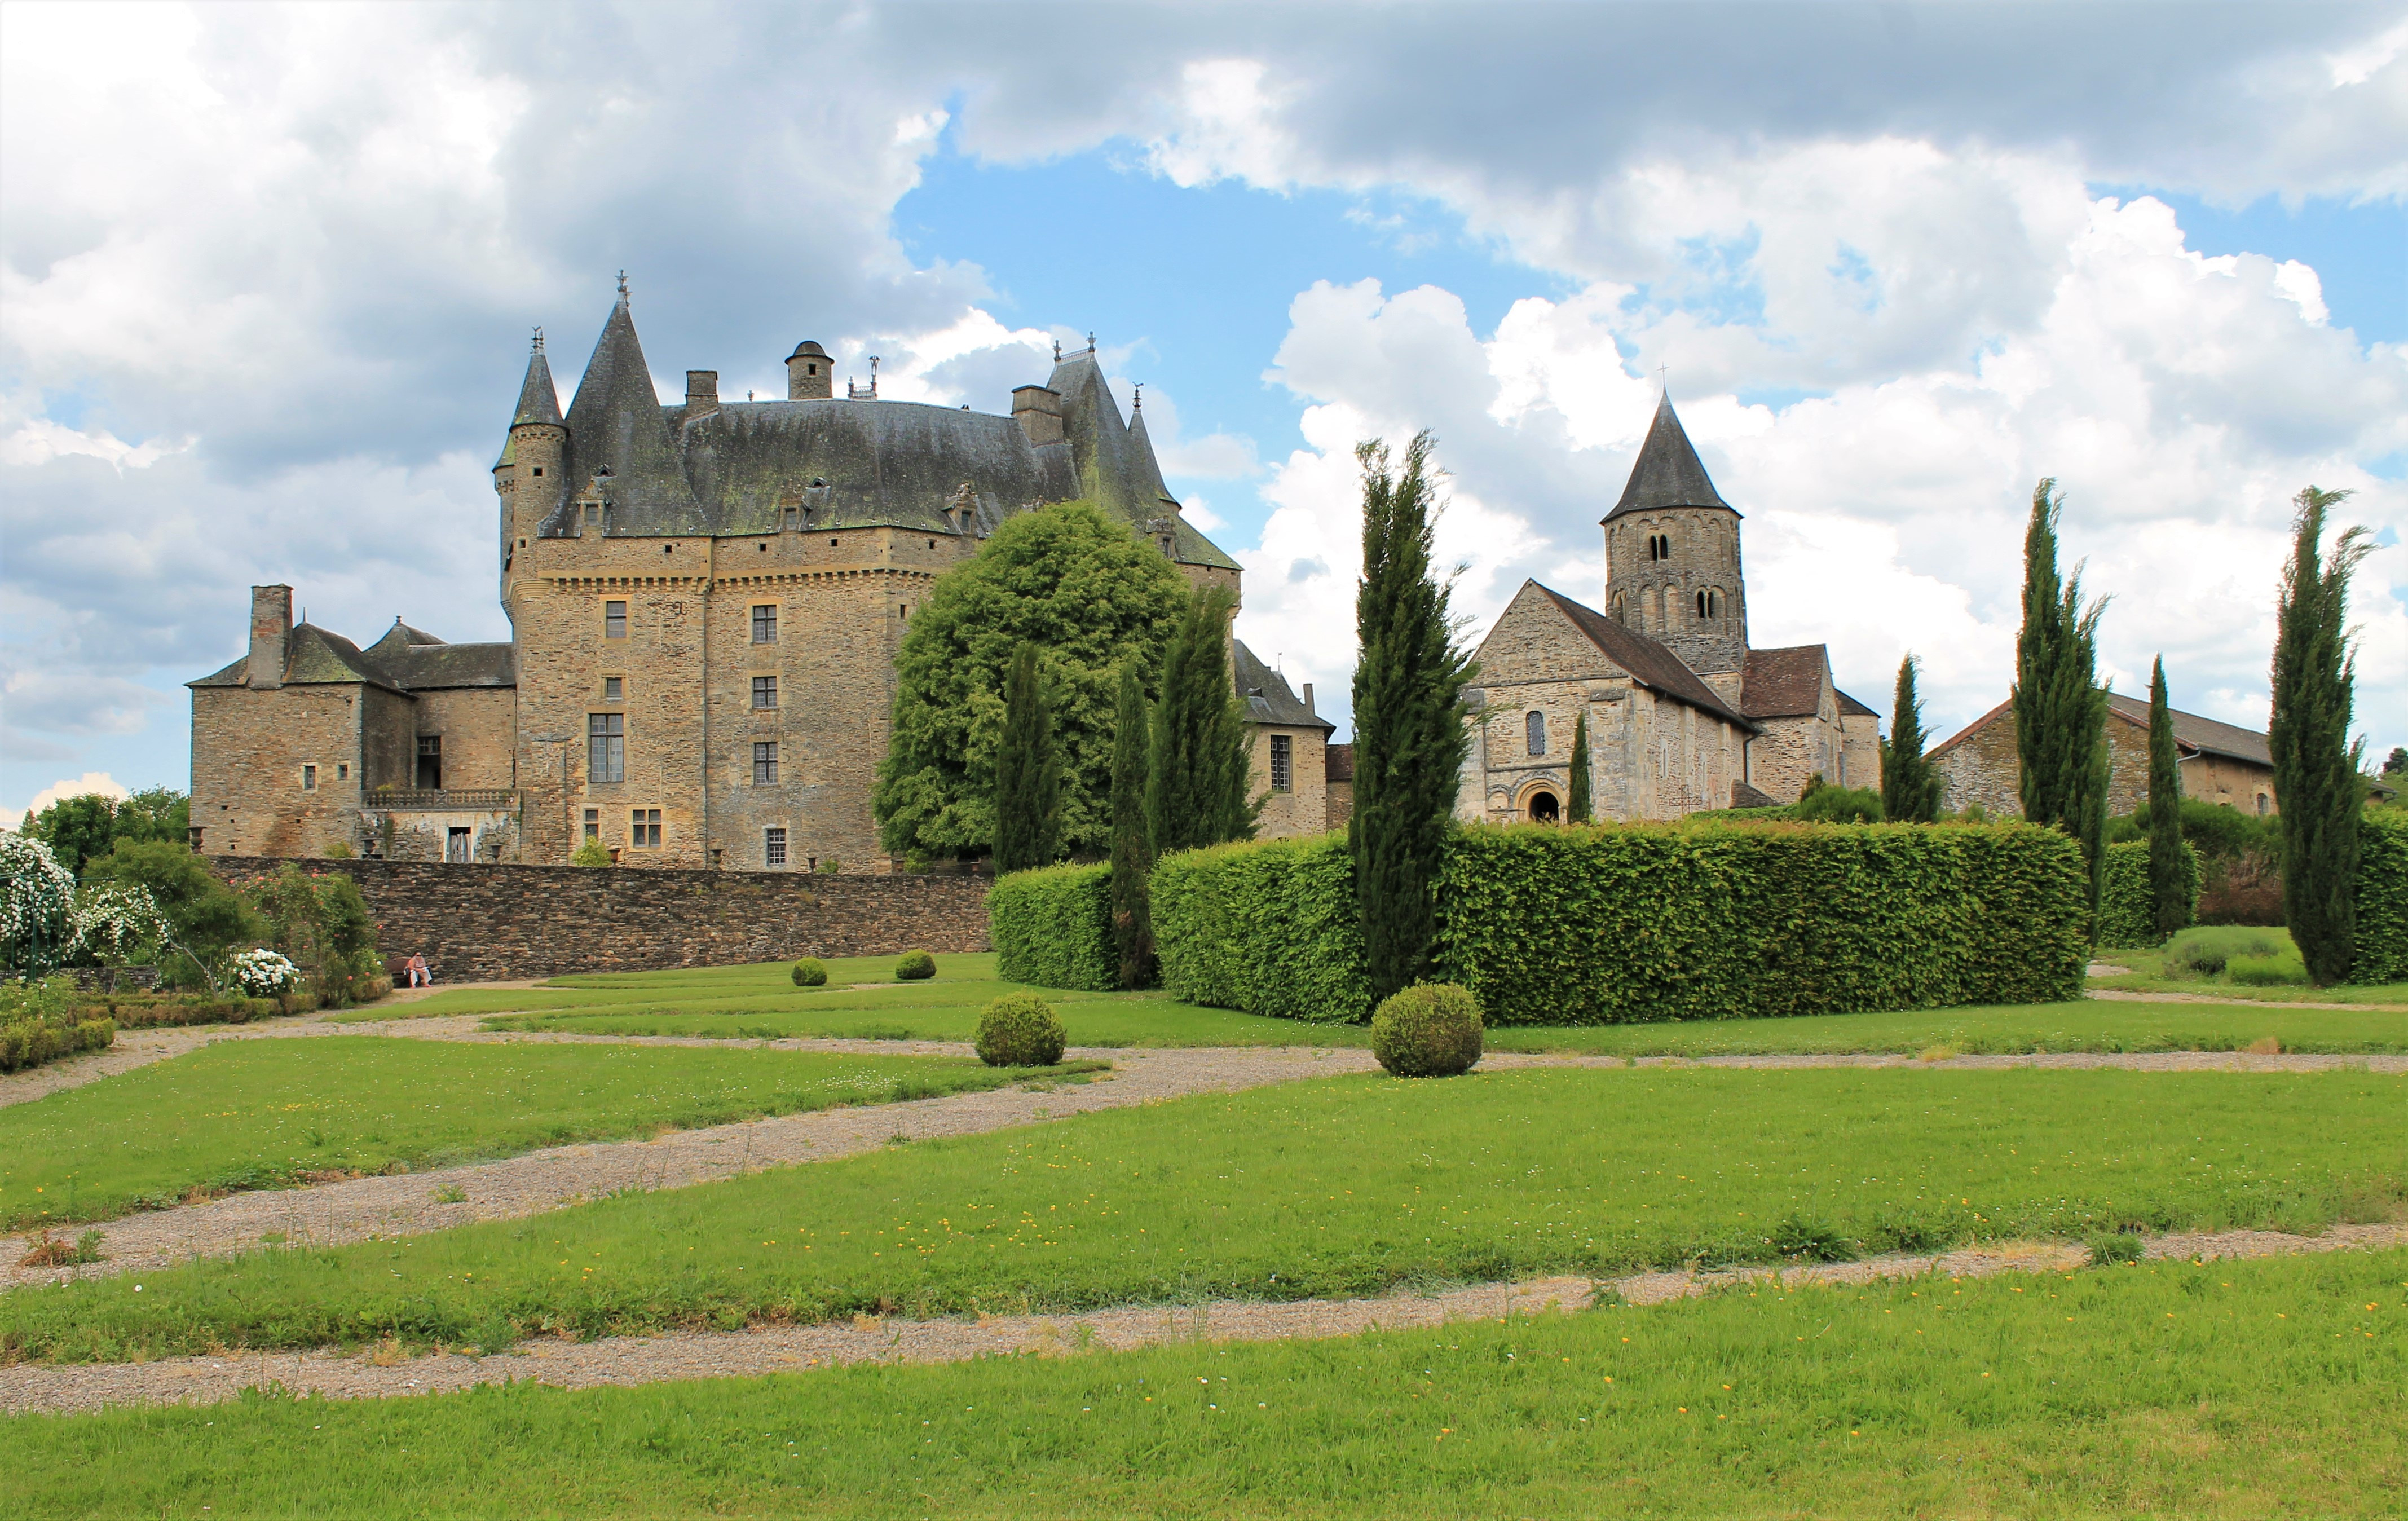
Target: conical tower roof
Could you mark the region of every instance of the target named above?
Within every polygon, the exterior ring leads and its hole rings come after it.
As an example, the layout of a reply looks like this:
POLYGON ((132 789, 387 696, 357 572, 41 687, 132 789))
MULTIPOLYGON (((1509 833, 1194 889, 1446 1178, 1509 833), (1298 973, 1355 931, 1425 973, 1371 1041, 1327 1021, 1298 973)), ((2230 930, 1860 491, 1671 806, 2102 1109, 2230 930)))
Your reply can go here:
POLYGON ((707 531, 705 521, 669 430, 633 323, 624 287, 579 384, 567 416, 571 455, 568 481, 578 484, 608 471, 615 531, 654 535, 707 531))
POLYGON ((1662 398, 1620 500, 1602 521, 1607 523, 1628 512, 1676 507, 1717 508, 1737 512, 1719 495, 1681 423, 1666 392, 1662 398))
POLYGON ((535 341, 511 426, 535 423, 560 425, 563 420, 557 402, 556 392, 539 334, 535 341))

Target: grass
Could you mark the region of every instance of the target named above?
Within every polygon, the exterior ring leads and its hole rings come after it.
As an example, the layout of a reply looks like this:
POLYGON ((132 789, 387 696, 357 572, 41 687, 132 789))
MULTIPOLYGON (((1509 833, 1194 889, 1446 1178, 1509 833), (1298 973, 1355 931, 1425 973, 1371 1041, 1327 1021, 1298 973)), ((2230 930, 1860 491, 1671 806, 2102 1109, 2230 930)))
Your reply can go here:
POLYGON ((406 1240, 272 1251, 143 1274, 0 1295, 0 1357, 111 1360, 225 1346, 292 1347, 393 1337, 408 1342, 496 1345, 528 1333, 597 1334, 901 1310, 917 1314, 1240 1298, 1288 1299, 1558 1270, 1606 1273, 1693 1261, 1756 1261, 2116 1229, 2255 1226, 2310 1232, 2338 1218, 2386 1218, 2408 1191, 2401 1080, 2358 1072, 2284 1074, 1900 1070, 1698 1071, 1597 1069, 1500 1072, 1424 1083, 1354 1076, 1080 1116, 1055 1125, 948 1140, 669 1192, 620 1196, 529 1219, 475 1224, 406 1240))
POLYGON ((567 1391, 524 1383, 459 1394, 351 1402, 251 1396, 237 1403, 10 1418, 12 1514, 33 1517, 102 1514, 564 1517, 639 1515, 1349 1516, 2233 1516, 2394 1514, 2408 1485, 2408 1251, 2198 1265, 2156 1263, 2061 1276, 1912 1281, 1856 1289, 1746 1290, 1685 1303, 1307 1342, 1172 1345, 1131 1353, 821 1370, 761 1378, 567 1391))
MULTIPOLYGON (((1735 1019, 1628 1026, 1493 1028, 1486 1037, 1490 1050, 1647 1056, 1829 1054, 2238 1051, 2272 1040, 2286 1052, 2339 1054, 2408 1052, 2408 1021, 2384 1010, 2269 1010, 2250 1004, 2183 1006, 2083 1000, 2065 1004, 1949 1009, 1775 1019, 1735 1019)), ((460 990, 389 1010, 370 1009, 337 1017, 359 1020, 449 1013, 486 1013, 486 1029, 740 1039, 846 1038, 968 1041, 986 1003, 1021 986, 995 979, 993 955, 940 955, 936 982, 857 989, 895 958, 832 962, 829 988, 799 991, 786 980, 785 964, 569 979, 529 991, 460 990)), ((1308 1024, 1182 1004, 1160 993, 1104 994, 1036 989, 1061 1012, 1072 1044, 1092 1047, 1368 1046, 1366 1026, 1308 1024)))
POLYGON ((739 1049, 453 1043, 366 1037, 221 1041, 180 1057, 0 1110, 0 1220, 8 1228, 101 1219, 199 1195, 287 1185, 317 1176, 417 1169, 578 1141, 639 1137, 752 1117, 995 1087, 1031 1077, 1031 1070, 989 1069, 971 1059, 840 1055, 739 1049))
POLYGON ((2175 935, 2161 948, 2100 953, 2100 960, 2128 969, 2123 975, 2092 980, 2091 986, 2115 990, 2165 992, 2270 1001, 2317 1001, 2408 1007, 2408 983, 2314 987, 2286 928, 2223 926, 2194 927, 2175 935))

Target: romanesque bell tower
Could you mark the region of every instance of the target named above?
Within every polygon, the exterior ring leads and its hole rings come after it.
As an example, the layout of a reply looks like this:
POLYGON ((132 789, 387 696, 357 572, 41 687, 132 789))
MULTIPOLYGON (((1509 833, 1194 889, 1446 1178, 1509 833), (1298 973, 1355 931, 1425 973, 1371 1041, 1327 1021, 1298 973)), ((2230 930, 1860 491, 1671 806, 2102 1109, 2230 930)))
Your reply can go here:
POLYGON ((1620 500, 1602 520, 1608 562, 1607 610, 1612 618, 1665 644, 1699 674, 1736 673, 1743 667, 1747 643, 1739 513, 1720 497, 1666 395, 1662 399, 1620 500))

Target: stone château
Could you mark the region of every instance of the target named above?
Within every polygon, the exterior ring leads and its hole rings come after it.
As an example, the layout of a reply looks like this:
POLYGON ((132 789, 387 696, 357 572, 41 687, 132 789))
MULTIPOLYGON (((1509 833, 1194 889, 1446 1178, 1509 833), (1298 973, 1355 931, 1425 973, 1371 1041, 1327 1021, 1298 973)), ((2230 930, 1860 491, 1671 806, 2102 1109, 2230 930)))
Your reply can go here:
MULTIPOLYGON (((885 869, 869 798, 888 745, 897 647, 938 575, 968 559, 1009 514, 1082 497, 1121 516, 1195 583, 1240 588, 1240 566, 1188 522, 1164 482, 1140 411, 1125 421, 1090 348, 1057 358, 1049 378, 1013 390, 1009 415, 878 398, 876 381, 837 394, 832 358, 814 341, 794 348, 783 399, 722 401, 714 370, 688 370, 682 402, 662 405, 641 350, 624 285, 564 416, 538 334, 497 464, 499 596, 512 633, 502 644, 451 644, 401 622, 367 646, 292 618, 291 587, 253 588, 248 653, 192 687, 193 827, 196 848, 219 854, 322 855, 340 849, 394 858, 557 863, 593 840, 632 864, 753 870, 885 869)), ((1253 725, 1255 792, 1269 792, 1265 834, 1317 833, 1326 823, 1323 749, 1331 726, 1240 644, 1232 669, 1253 725)))

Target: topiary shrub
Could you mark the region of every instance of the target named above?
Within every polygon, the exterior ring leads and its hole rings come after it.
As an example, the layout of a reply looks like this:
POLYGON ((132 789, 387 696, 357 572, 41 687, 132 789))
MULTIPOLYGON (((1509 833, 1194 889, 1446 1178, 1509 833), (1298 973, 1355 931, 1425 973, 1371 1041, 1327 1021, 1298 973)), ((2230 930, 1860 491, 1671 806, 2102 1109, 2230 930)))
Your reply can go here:
POLYGON ((1400 991, 1379 1005, 1371 1023, 1371 1049, 1382 1066, 1393 1075, 1411 1077, 1460 1074, 1478 1063, 1483 1052, 1483 1024, 1480 1010, 1470 992, 1455 984, 1422 984, 1400 991))
MULTIPOLYGON (((2166 942, 2156 927, 2154 889, 2150 880, 2149 841, 2144 834, 2135 841, 2108 844, 2097 943, 2102 948, 2133 949, 2153 947, 2166 942)), ((2188 893, 2194 917, 2198 910, 2200 866, 2196 851, 2186 840, 2180 852, 2188 875, 2188 893)))
POLYGON ((936 966, 932 955, 928 952, 916 950, 907 953, 898 962, 894 974, 898 981, 931 980, 936 974, 936 966))
POLYGON ((1011 872, 997 879, 987 896, 991 939, 997 955, 997 973, 1003 981, 1060 989, 1107 991, 1117 988, 1118 954, 1111 926, 1111 867, 1093 864, 1011 872))
POLYGON ((1024 992, 1004 996, 988 1005, 980 1017, 974 1047, 981 1059, 991 1067, 1042 1067, 1059 1064, 1067 1039, 1065 1027, 1052 1006, 1038 994, 1024 992))
POLYGON ((2369 810, 2361 816, 2358 871, 2355 886, 2355 954, 2348 981, 2362 984, 2379 984, 2408 980, 2408 811, 2386 808, 2369 810))
POLYGON ((797 961, 791 969, 791 977, 794 984, 799 987, 817 987, 826 985, 827 974, 824 965, 817 958, 806 957, 797 961))

